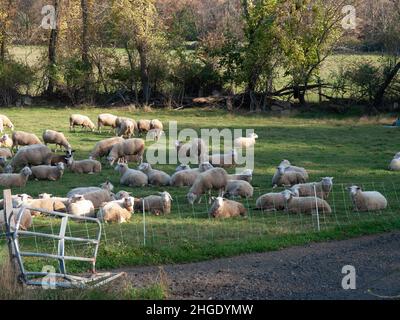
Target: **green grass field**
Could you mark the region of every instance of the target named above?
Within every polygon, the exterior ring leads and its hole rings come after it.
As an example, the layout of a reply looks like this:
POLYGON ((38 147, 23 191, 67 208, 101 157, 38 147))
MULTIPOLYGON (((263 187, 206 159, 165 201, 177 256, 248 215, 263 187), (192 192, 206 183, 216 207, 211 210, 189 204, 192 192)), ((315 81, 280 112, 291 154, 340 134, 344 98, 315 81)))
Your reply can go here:
MULTIPOLYGON (((256 188, 254 198, 243 202, 249 210, 249 217, 220 221, 211 220, 207 215, 208 203, 204 200, 200 205, 190 206, 186 200, 187 188, 165 188, 174 197, 172 214, 168 216, 146 216, 145 224, 141 213, 136 213, 131 222, 121 225, 108 225, 104 227, 97 265, 98 269, 109 269, 133 265, 157 264, 196 261, 251 252, 270 250, 317 241, 346 238, 396 229, 400 229, 400 173, 387 171, 388 164, 398 150, 398 130, 386 128, 382 125, 391 121, 390 117, 372 118, 358 117, 336 118, 332 117, 316 118, 303 115, 279 118, 262 114, 244 115, 232 115, 218 110, 204 109, 176 111, 168 110, 154 110, 147 112, 130 108, 106 109, 89 108, 83 109, 30 108, 20 109, 7 109, 0 111, 12 119, 17 129, 32 132, 40 136, 45 129, 54 129, 64 132, 76 151, 76 159, 85 159, 97 141, 112 136, 107 132, 69 132, 69 114, 80 113, 90 116, 94 122, 98 114, 105 112, 141 119, 160 118, 164 123, 168 132, 168 121, 177 120, 179 129, 194 128, 197 132, 202 128, 254 129, 259 136, 255 151, 255 171, 252 185, 256 188), (253 210, 256 198, 260 195, 271 191, 271 180, 277 165, 283 159, 288 159, 294 164, 307 168, 310 173, 310 181, 319 181, 321 177, 331 176, 335 177, 335 186, 329 201, 334 212, 330 215, 321 215, 320 220, 321 231, 318 233, 316 216, 304 215, 290 215, 284 212, 268 213, 253 210), (351 203, 345 187, 351 184, 357 184, 369 190, 379 190, 389 199, 389 208, 381 212, 359 213, 351 211, 351 203), (144 224, 146 228, 146 238, 144 238, 144 224)), ((12 193, 27 193, 35 196, 44 192, 63 197, 72 188, 83 186, 96 186, 110 178, 117 190, 131 191, 136 198, 152 194, 165 189, 149 187, 133 189, 119 185, 119 176, 112 168, 104 163, 103 173, 96 175, 76 175, 67 171, 60 182, 43 182, 29 181, 25 189, 14 189, 12 193)), ((40 240, 33 238, 21 238, 21 249, 55 253, 57 246, 54 240, 40 240)), ((56 232, 59 225, 59 220, 44 218, 34 218, 34 231, 56 232)), ((72 235, 85 237, 96 232, 94 224, 72 223, 69 231, 72 235)), ((67 254, 89 254, 90 249, 85 246, 75 244, 67 247, 67 254)), ((155 167, 173 174, 176 164, 155 167)), ((84 270, 80 264, 69 263, 70 270, 78 272, 84 270)), ((31 260, 27 260, 29 266, 35 269, 44 264, 31 260)))

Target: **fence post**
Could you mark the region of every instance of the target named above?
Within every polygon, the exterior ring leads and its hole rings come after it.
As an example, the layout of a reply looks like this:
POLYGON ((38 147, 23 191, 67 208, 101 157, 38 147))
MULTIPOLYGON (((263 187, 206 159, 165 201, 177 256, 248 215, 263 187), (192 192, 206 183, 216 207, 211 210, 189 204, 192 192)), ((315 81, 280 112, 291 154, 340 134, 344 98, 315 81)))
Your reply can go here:
POLYGON ((318 204, 317 200, 318 201, 317 197, 316 188, 315 184, 313 185, 314 187, 314 192, 315 200, 316 208, 317 220, 317 224, 318 232, 320 232, 320 224, 319 213, 318 204))
POLYGON ((144 236, 143 241, 143 245, 146 246, 146 223, 145 206, 145 202, 143 198, 142 202, 143 210, 143 238, 144 236))

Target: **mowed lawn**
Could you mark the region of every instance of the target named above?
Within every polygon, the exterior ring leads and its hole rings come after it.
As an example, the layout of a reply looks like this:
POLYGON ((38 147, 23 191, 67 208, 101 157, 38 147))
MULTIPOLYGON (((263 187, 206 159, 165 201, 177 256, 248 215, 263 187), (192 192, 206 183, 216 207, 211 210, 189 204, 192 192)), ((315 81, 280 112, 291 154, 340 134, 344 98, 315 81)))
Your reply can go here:
MULTIPOLYGON (((107 130, 102 133, 81 131, 69 132, 69 114, 78 113, 88 115, 95 123, 98 114, 106 112, 138 119, 159 119, 163 121, 168 135, 168 121, 177 121, 179 129, 192 128, 198 131, 202 128, 254 129, 259 137, 255 149, 255 170, 252 184, 255 189, 254 199, 242 200, 249 212, 248 218, 236 218, 231 220, 217 221, 209 218, 207 214, 209 204, 203 200, 201 204, 192 206, 185 201, 188 188, 132 188, 120 186, 118 173, 104 162, 102 174, 92 175, 77 175, 66 171, 62 180, 55 182, 43 182, 29 181, 25 189, 14 189, 12 193, 27 193, 33 196, 46 192, 58 196, 65 196, 70 189, 77 187, 96 186, 108 179, 115 185, 115 192, 122 190, 131 191, 136 198, 167 190, 174 197, 172 215, 158 217, 136 213, 128 224, 104 226, 101 245, 97 263, 99 269, 108 269, 129 265, 171 263, 195 261, 256 251, 275 250, 283 247, 317 241, 344 238, 396 229, 400 229, 400 173, 387 171, 387 167, 394 154, 399 152, 399 129, 384 128, 383 123, 390 122, 390 118, 310 118, 306 116, 276 117, 261 114, 245 115, 235 115, 212 109, 197 109, 177 111, 167 110, 154 110, 146 112, 132 108, 107 109, 95 108, 78 109, 36 108, 14 109, 0 110, 12 119, 17 129, 35 133, 40 137, 45 129, 54 129, 64 132, 76 151, 75 159, 86 159, 95 143, 112 135, 107 130), (312 182, 327 176, 334 177, 335 185, 329 202, 334 212, 329 215, 321 214, 318 227, 317 216, 305 215, 291 215, 285 212, 270 213, 254 210, 256 198, 260 195, 272 191, 271 180, 277 166, 282 159, 289 159, 293 164, 307 168, 312 182), (358 213, 353 211, 346 187, 355 183, 369 190, 379 190, 389 199, 389 208, 381 212, 358 213)), ((57 244, 52 240, 42 240, 38 238, 21 238, 21 247, 25 250, 56 252, 57 244)), ((57 232, 59 220, 41 217, 34 220, 34 231, 57 232)), ((94 234, 97 228, 94 224, 72 223, 68 231, 72 235, 83 237, 94 234)), ((67 248, 67 254, 90 254, 90 249, 85 245, 70 244, 67 248)), ((176 164, 155 166, 171 174, 175 171, 176 164)), ((78 264, 70 263, 72 270, 80 270, 78 264)), ((35 268, 43 265, 35 262, 30 265, 35 268)))

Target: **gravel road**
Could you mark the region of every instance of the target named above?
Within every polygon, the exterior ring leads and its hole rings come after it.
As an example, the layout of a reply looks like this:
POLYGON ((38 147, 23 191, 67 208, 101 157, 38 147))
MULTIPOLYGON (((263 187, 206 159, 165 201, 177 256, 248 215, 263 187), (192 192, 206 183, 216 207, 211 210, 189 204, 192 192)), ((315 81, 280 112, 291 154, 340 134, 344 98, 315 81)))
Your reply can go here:
MULTIPOLYGON (((259 300, 290 299, 380 299, 375 295, 384 296, 400 296, 400 232, 379 235, 369 236, 355 239, 312 244, 302 247, 294 247, 275 252, 252 254, 197 263, 162 266, 169 288, 169 299, 255 299, 259 300), (342 285, 343 274, 341 269, 346 265, 351 265, 356 268, 356 290, 343 290, 342 285)), ((148 284, 155 281, 159 278, 160 271, 159 267, 135 267, 116 270, 126 272, 130 281, 138 286, 148 284)))

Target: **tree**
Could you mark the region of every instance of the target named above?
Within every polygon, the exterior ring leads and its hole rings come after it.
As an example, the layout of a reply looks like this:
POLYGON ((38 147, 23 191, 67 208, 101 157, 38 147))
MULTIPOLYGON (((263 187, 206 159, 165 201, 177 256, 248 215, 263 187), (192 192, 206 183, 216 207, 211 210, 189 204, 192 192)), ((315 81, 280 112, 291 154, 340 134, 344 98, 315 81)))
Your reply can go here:
POLYGON ((12 20, 15 12, 15 8, 13 8, 13 1, 11 0, 0 0, 0 61, 4 63, 6 56, 6 48, 9 37, 11 25, 12 25, 12 20))
POLYGON ((54 91, 55 83, 55 78, 57 59, 57 46, 59 30, 59 13, 60 9, 59 5, 60 5, 59 0, 54 0, 53 5, 55 9, 56 19, 55 28, 52 28, 50 32, 48 50, 48 83, 46 91, 47 95, 52 95, 54 91))

